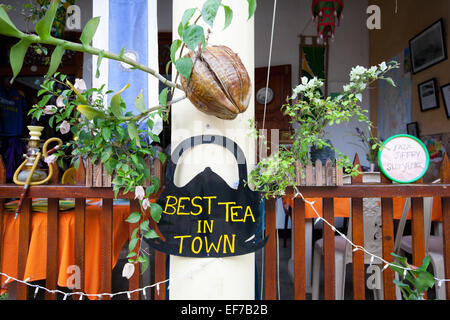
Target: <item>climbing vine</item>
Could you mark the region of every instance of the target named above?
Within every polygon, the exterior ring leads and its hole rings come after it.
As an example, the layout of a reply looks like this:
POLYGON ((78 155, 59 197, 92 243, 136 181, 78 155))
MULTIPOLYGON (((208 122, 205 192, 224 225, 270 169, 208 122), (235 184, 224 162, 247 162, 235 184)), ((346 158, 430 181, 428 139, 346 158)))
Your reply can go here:
MULTIPOLYGON (((210 31, 197 24, 202 19, 210 28, 214 24, 218 11, 223 9, 225 18, 224 29, 231 24, 233 17, 233 10, 220 0, 206 0, 202 6, 185 10, 177 30, 178 38, 172 42, 170 50, 170 61, 166 68, 173 64, 177 74, 173 82, 166 79, 156 71, 124 55, 125 46, 118 54, 92 47, 91 43, 100 21, 100 17, 94 17, 85 25, 80 38, 81 44, 57 38, 52 35, 52 27, 56 13, 61 3, 57 0, 52 0, 41 20, 35 24, 35 34, 25 33, 19 30, 10 19, 4 6, 0 6, 0 34, 20 39, 10 50, 10 62, 13 73, 12 82, 21 71, 25 55, 31 45, 51 45, 54 49, 50 58, 48 73, 39 93, 40 101, 30 109, 29 115, 39 120, 44 115, 49 116, 49 125, 56 128, 62 134, 72 134, 73 138, 60 150, 45 160, 49 163, 68 157, 76 168, 84 158, 90 158, 93 162, 100 161, 110 175, 115 177, 112 182, 116 198, 119 191, 125 193, 134 192, 135 198, 139 200, 140 210, 131 213, 126 220, 130 223, 139 223, 132 233, 129 243, 128 261, 132 264, 141 263, 143 273, 148 266, 149 258, 137 245, 145 238, 157 237, 156 232, 150 228, 150 218, 157 222, 161 219, 162 208, 149 200, 150 196, 156 193, 160 187, 159 179, 151 175, 150 171, 143 159, 149 156, 165 161, 166 155, 150 143, 159 141, 158 136, 153 133, 154 118, 157 114, 167 121, 169 111, 172 105, 186 97, 172 99, 175 89, 184 90, 177 81, 180 74, 189 80, 193 66, 193 60, 185 55, 186 50, 200 52, 205 49, 210 31), (74 83, 68 81, 67 76, 57 72, 63 56, 67 50, 82 52, 98 56, 96 75, 99 76, 99 68, 103 59, 111 59, 125 63, 136 69, 146 72, 155 77, 167 87, 159 93, 159 104, 155 106, 148 106, 141 92, 136 98, 134 104, 138 114, 125 112, 126 106, 121 95, 132 83, 116 92, 104 90, 104 86, 97 88, 87 88, 83 79, 76 79, 74 83), (143 185, 145 180, 150 180, 150 185, 144 189, 143 185), (50 105, 49 100, 56 97, 56 105, 50 105), (105 107, 108 95, 110 104, 105 107)), ((248 20, 253 16, 257 5, 256 0, 246 0, 248 7, 248 20)))

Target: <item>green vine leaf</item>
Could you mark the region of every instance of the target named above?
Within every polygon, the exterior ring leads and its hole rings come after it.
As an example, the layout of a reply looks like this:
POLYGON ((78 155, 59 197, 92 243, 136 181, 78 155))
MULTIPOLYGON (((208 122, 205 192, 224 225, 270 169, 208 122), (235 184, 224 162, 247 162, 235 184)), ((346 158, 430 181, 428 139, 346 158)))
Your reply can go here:
POLYGON ((149 257, 145 255, 140 257, 142 257, 142 259, 140 260, 138 259, 139 262, 141 262, 141 275, 145 273, 144 272, 148 269, 149 264, 150 260, 149 262, 149 257))
POLYGON ((186 58, 182 58, 178 59, 175 63, 175 66, 178 72, 184 77, 189 80, 192 72, 193 64, 192 60, 190 58, 184 57, 186 58))
POLYGON ((178 50, 182 44, 182 41, 178 39, 172 42, 170 49, 170 53, 171 61, 175 62, 174 61, 176 60, 175 55, 178 50))
POLYGON ((182 19, 179 24, 178 29, 178 33, 181 39, 182 37, 183 39, 183 33, 185 29, 189 23, 190 20, 193 16, 197 9, 195 8, 188 8, 190 9, 186 9, 183 14, 182 19))
POLYGON ((159 238, 158 234, 153 230, 150 230, 144 234, 144 237, 148 239, 152 239, 159 238))
POLYGON ((82 114, 89 120, 93 120, 97 118, 99 119, 103 119, 105 118, 105 114, 99 110, 95 108, 91 107, 87 105, 79 105, 78 107, 77 105, 77 110, 82 114))
POLYGON ((247 0, 249 9, 249 15, 248 19, 252 19, 251 18, 254 14, 256 10, 257 5, 257 1, 255 0, 247 0))
POLYGON ((136 96, 135 102, 135 106, 137 110, 141 113, 144 113, 146 111, 145 104, 144 95, 143 97, 142 89, 137 97, 136 96))
POLYGON ((138 130, 136 122, 130 121, 128 124, 128 128, 127 126, 129 137, 130 135, 131 140, 135 140, 137 146, 141 148, 140 141, 138 133, 138 130))
POLYGON ((161 106, 165 107, 167 104, 168 88, 166 88, 168 87, 164 88, 161 92, 159 96, 159 102, 161 106))
POLYGON ((4 35, 20 38, 21 38, 25 35, 18 29, 17 29, 13 22, 10 19, 7 13, 4 8, 0 5, 0 33, 4 35))
POLYGON ((138 238, 134 238, 130 240, 129 243, 129 251, 133 251, 135 248, 138 242, 138 238))
POLYGON ((52 1, 49 8, 43 18, 36 24, 35 29, 36 33, 38 34, 41 39, 47 39, 51 38, 51 31, 54 19, 59 5, 59 1, 57 0, 52 0, 52 1))
POLYGON ((13 77, 10 82, 11 84, 20 72, 21 71, 26 53, 31 42, 25 39, 21 39, 18 43, 13 46, 10 51, 10 61, 11 67, 13 71, 13 77))
POLYGON ((180 22, 184 30, 185 26, 186 27, 190 20, 193 16, 197 9, 195 8, 189 8, 184 11, 181 22, 180 22))
POLYGON ((152 217, 154 221, 158 223, 160 221, 162 214, 162 207, 156 203, 150 203, 150 212, 152 217))
POLYGON ((100 66, 105 53, 103 49, 99 54, 97 58, 97 65, 96 74, 96 78, 99 78, 100 76, 100 66))
POLYGON ((185 29, 183 33, 183 40, 188 47, 190 49, 193 51, 197 48, 200 43, 204 40, 204 28, 198 25, 190 25, 185 28, 185 29))
POLYGON ((224 30, 231 24, 233 16, 233 12, 231 8, 229 6, 225 5, 223 5, 225 16, 225 21, 224 30))
POLYGON ((113 96, 111 99, 110 104, 110 110, 112 114, 118 118, 121 118, 122 116, 122 110, 120 105, 121 99, 121 93, 125 90, 131 85, 128 84, 125 86, 115 94, 113 96))
POLYGON ((51 57, 50 66, 48 72, 46 76, 49 77, 53 75, 57 70, 60 64, 65 51, 64 47, 61 44, 60 46, 56 46, 53 52, 51 57))
POLYGON ((140 220, 141 216, 142 215, 138 212, 132 212, 128 217, 126 220, 127 222, 132 223, 136 223, 140 220))
POLYGON ((80 39, 81 41, 84 46, 89 46, 93 38, 98 27, 100 21, 100 17, 95 17, 90 20, 87 23, 82 32, 80 39))
POLYGON ((209 26, 213 27, 213 24, 217 14, 219 8, 221 3, 221 0, 207 0, 203 5, 201 10, 203 19, 209 26))

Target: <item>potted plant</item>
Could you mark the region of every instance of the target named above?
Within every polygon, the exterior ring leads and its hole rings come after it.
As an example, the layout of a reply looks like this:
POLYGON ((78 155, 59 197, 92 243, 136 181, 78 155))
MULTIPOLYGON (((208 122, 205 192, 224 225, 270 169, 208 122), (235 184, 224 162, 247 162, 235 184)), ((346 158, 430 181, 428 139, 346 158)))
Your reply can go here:
MULTIPOLYGON (((367 68, 360 66, 354 67, 350 73, 350 82, 343 87, 343 91, 340 95, 333 97, 323 97, 320 90, 323 85, 323 81, 315 77, 311 79, 303 77, 300 84, 293 90, 293 95, 287 98, 287 103, 282 106, 284 113, 290 117, 290 124, 295 129, 291 138, 293 142, 291 147, 281 146, 278 152, 260 161, 250 175, 249 182, 266 195, 275 197, 284 195, 287 187, 293 184, 296 176, 295 169, 298 160, 305 167, 310 161, 310 150, 328 148, 336 153, 336 165, 343 168, 347 174, 358 175, 359 167, 353 167, 352 163, 348 157, 331 145, 325 134, 327 126, 348 122, 352 119, 356 119, 370 129, 374 126, 367 115, 368 111, 361 106, 362 98, 362 92, 369 87, 372 82, 379 80, 384 80, 395 86, 394 81, 385 75, 391 70, 399 66, 397 62, 383 63, 367 68)), ((374 149, 381 144, 374 138, 371 142, 374 149)))

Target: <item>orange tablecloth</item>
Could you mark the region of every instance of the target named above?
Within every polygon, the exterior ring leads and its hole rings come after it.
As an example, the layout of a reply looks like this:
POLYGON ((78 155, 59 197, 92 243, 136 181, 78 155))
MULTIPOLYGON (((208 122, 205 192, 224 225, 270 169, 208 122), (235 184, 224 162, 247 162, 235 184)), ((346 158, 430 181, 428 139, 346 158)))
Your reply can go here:
MULTIPOLYGON (((334 198, 334 207, 335 217, 341 217, 348 218, 350 215, 350 198, 334 198)), ((403 209, 405 201, 405 198, 399 197, 393 197, 393 218, 399 220, 400 220, 403 209)), ((433 202, 432 217, 432 221, 442 221, 442 216, 441 197, 435 197, 433 202)), ((306 198, 306 200, 311 202, 315 201, 314 206, 321 217, 322 215, 322 198, 306 198)), ((305 218, 316 218, 317 216, 313 209, 312 209, 310 205, 305 205, 305 218)), ((293 206, 291 197, 284 197, 283 201, 285 201, 293 206)), ((411 219, 411 209, 408 214, 408 219, 411 219)))
MULTIPOLYGON (((102 208, 97 205, 86 205, 85 239, 85 281, 84 292, 88 294, 95 294, 100 293, 101 287, 101 218, 102 208)), ((46 279, 47 232, 47 213, 33 213, 31 221, 31 232, 30 243, 25 272, 24 279, 30 278, 30 281, 46 279)), ((58 285, 62 287, 67 287, 67 280, 74 272, 67 273, 67 267, 75 264, 74 257, 75 218, 74 210, 59 212, 59 224, 58 245, 59 255, 58 262, 59 266, 58 285)), ((13 213, 6 213, 4 219, 3 237, 2 272, 18 279, 17 270, 18 248, 20 214, 15 221, 13 213)), ((117 262, 120 251, 128 238, 129 225, 125 220, 129 214, 129 205, 114 205, 113 210, 113 268, 117 262)), ((1 284, 5 283, 6 277, 0 278, 1 284)))

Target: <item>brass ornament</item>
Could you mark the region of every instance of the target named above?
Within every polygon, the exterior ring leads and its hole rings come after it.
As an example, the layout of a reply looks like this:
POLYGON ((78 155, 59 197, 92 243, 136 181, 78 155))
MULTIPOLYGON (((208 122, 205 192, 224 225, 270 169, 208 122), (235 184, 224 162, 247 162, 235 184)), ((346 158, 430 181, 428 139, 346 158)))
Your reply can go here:
POLYGON ((238 55, 229 48, 225 46, 208 46, 205 50, 198 55, 191 51, 187 56, 193 60, 194 65, 189 81, 181 75, 181 83, 185 91, 187 96, 197 109, 207 114, 216 116, 221 119, 230 120, 235 119, 239 113, 243 113, 247 110, 251 96, 251 81, 246 69, 238 55))

